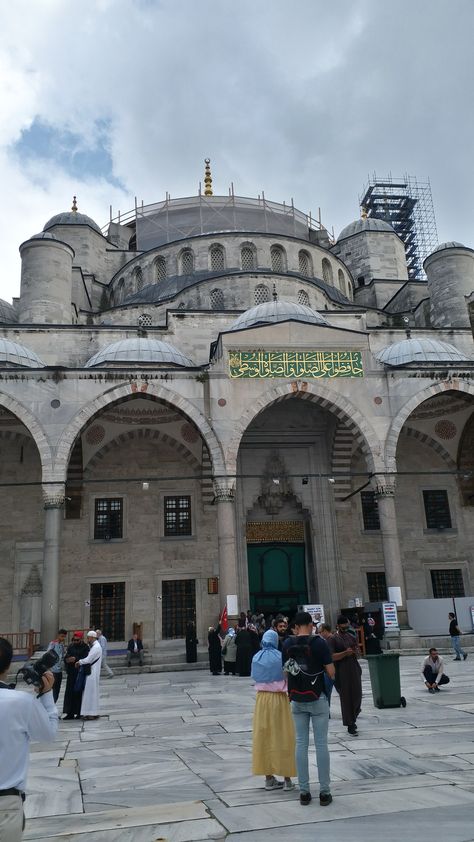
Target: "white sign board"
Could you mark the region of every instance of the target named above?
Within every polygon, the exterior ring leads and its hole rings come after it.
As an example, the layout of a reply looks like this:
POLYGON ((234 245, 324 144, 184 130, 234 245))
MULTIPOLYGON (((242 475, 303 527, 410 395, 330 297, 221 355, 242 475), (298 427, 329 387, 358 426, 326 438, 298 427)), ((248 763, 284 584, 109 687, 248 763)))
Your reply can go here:
POLYGON ((398 606, 402 606, 402 602, 401 589, 400 587, 389 587, 388 592, 389 600, 394 603, 398 606))
POLYGON ((321 604, 314 604, 310 605, 302 605, 301 610, 308 612, 312 617, 313 623, 319 624, 321 623, 325 623, 325 619, 324 606, 321 604))
POLYGON ((398 617, 397 612, 397 606, 395 602, 382 602, 383 619, 384 625, 386 631, 395 630, 399 629, 398 617))
POLYGON ((238 596, 234 594, 232 595, 227 595, 226 599, 227 605, 227 609, 228 617, 236 617, 239 615, 238 606, 238 596))

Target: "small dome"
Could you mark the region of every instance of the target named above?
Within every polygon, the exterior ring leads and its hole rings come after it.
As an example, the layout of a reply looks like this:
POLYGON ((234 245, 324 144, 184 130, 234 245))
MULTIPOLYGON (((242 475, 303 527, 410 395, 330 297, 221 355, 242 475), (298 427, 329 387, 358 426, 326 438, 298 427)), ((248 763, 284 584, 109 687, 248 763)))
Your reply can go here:
POLYGON ((89 368, 112 364, 120 365, 125 364, 171 365, 185 367, 193 367, 193 363, 171 344, 157 340, 136 337, 119 341, 109 345, 102 349, 89 359, 85 366, 89 368))
POLYGON ((467 248, 462 243, 455 241, 448 241, 438 245, 433 251, 432 254, 442 251, 446 249, 455 248, 467 248))
POLYGON ((389 223, 384 220, 373 217, 366 217, 364 218, 359 218, 345 227, 341 232, 337 240, 337 242, 359 233, 366 231, 370 231, 390 233, 395 233, 394 229, 389 223))
POLYGON ((18 323, 18 316, 13 306, 13 305, 2 299, 0 299, 0 323, 18 323))
POLYGON ((328 326, 329 322, 321 315, 316 311, 307 306, 300 304, 283 300, 272 300, 255 306, 246 311, 238 317, 236 321, 231 325, 230 330, 239 330, 253 326, 284 322, 290 320, 298 321, 306 323, 323 325, 328 326))
POLYGON ((17 366, 23 368, 41 368, 45 367, 44 362, 33 351, 26 347, 10 340, 0 338, 0 366, 17 366))
POLYGON ((95 221, 88 216, 77 211, 71 211, 62 212, 52 217, 45 225, 43 231, 46 232, 51 228, 58 225, 87 225, 100 234, 102 234, 101 230, 95 221))
POLYGON ((472 361, 451 344, 428 338, 413 339, 409 338, 385 347, 377 355, 377 359, 382 363, 392 366, 400 366, 411 363, 462 363, 472 361))
POLYGON ((31 240, 47 239, 52 240, 56 240, 57 238, 51 232, 43 231, 36 234, 29 238, 31 240))

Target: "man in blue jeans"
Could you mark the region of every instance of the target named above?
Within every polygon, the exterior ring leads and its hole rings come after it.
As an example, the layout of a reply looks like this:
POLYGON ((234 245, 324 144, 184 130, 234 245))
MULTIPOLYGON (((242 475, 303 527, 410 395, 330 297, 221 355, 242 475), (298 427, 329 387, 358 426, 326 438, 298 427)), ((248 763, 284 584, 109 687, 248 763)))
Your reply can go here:
POLYGON ((313 635, 313 624, 311 615, 307 612, 298 612, 294 618, 295 635, 287 639, 283 646, 283 660, 288 676, 288 689, 296 734, 296 763, 300 793, 300 804, 305 805, 310 804, 312 797, 310 792, 308 755, 310 723, 312 726, 317 762, 320 793, 320 806, 328 806, 332 801, 330 790, 330 765, 328 740, 329 705, 325 693, 324 674, 334 681, 335 670, 329 648, 325 640, 317 635, 313 635))

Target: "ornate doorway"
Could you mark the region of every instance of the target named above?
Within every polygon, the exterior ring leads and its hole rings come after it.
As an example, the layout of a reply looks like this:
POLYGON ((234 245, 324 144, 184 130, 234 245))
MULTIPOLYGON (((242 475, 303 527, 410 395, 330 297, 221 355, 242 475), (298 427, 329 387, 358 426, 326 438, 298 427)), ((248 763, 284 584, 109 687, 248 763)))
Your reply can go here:
POLYGON ((253 612, 266 614, 274 613, 295 614, 297 606, 308 602, 305 562, 305 544, 270 543, 249 544, 247 548, 250 602, 250 608, 253 612))

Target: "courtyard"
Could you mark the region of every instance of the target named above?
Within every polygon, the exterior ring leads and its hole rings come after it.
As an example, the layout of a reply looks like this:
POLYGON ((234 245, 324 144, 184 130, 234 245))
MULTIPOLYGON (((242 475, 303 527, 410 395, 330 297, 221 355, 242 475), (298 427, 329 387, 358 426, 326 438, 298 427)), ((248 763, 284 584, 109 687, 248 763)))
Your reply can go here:
MULTIPOLYGON (((285 838, 327 838, 334 842, 345 842, 349 838, 371 842, 415 839, 419 842, 449 837, 450 842, 474 841, 474 656, 459 664, 445 656, 450 685, 434 696, 428 694, 420 678, 421 657, 401 657, 402 692, 407 700, 407 708, 378 710, 373 705, 366 661, 362 661, 364 697, 358 737, 350 737, 341 723, 338 694, 333 694, 329 735, 333 800, 331 807, 321 808, 316 797, 310 806, 300 807, 298 792, 265 792, 262 779, 251 775, 251 729, 254 695, 251 679, 210 675, 207 671, 178 672, 119 676, 101 681, 102 718, 93 722, 62 721, 55 744, 33 744, 26 805, 27 824, 24 837, 31 842, 152 842, 157 839, 172 842, 231 839, 237 842, 271 842, 280 827, 285 838)), ((318 793, 314 755, 311 755, 313 796, 318 793)))

